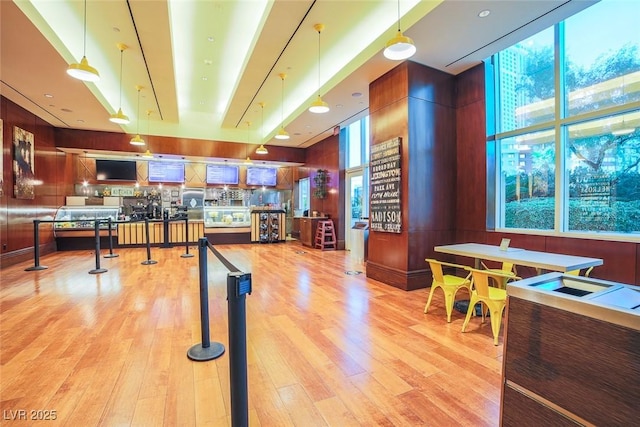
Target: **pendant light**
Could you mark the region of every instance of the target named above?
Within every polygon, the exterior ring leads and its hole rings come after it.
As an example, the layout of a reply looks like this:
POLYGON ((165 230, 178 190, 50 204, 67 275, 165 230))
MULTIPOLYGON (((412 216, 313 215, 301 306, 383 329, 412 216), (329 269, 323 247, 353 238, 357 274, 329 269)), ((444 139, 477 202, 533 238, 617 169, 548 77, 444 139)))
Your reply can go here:
POLYGON ((83 52, 83 56, 80 63, 76 63, 70 64, 67 70, 67 74, 74 78, 84 81, 92 82, 96 82, 100 80, 100 76, 98 71, 94 67, 90 66, 86 57, 86 0, 84 2, 84 9, 83 52))
MULTIPOLYGON (((313 113, 327 113, 330 109, 328 104, 322 100, 322 99, 319 92, 318 94, 317 99, 313 102, 309 108, 309 111, 313 113)), ((324 24, 315 24, 314 28, 318 33, 318 92, 320 91, 321 82, 320 73, 321 66, 320 61, 321 56, 320 53, 320 37, 321 33, 324 28, 324 24)))
POLYGON ((86 178, 87 172, 87 152, 85 149, 84 154, 84 177, 82 186, 86 188, 88 185, 87 176, 86 178))
POLYGON ((404 36, 400 28, 400 0, 398 0, 398 30, 396 36, 388 41, 384 50, 384 55, 387 59, 396 60, 402 60, 407 59, 415 54, 416 48, 412 39, 408 37, 404 36))
POLYGON ((130 144, 132 145, 139 146, 145 145, 145 142, 141 137, 139 133, 139 116, 140 96, 140 92, 142 88, 142 86, 138 85, 136 85, 137 95, 137 126, 136 135, 130 140, 130 144))
MULTIPOLYGON (((261 127, 260 132, 261 138, 263 134, 264 114, 264 107, 265 103, 263 102, 259 102, 259 106, 261 107, 261 127)), ((262 143, 256 150, 256 154, 263 155, 264 155, 268 154, 268 150, 264 146, 262 143)))
MULTIPOLYGON (((150 145, 151 140, 150 135, 150 116, 152 112, 151 110, 147 110, 146 112, 147 116, 147 139, 149 143, 148 145, 150 145)), ((142 156, 146 158, 152 158, 153 156, 149 149, 149 148, 145 151, 142 156)))
POLYGON ((121 124, 129 124, 129 118, 123 114, 121 107, 122 101, 122 73, 123 53, 125 49, 127 49, 126 45, 122 43, 118 43, 117 46, 120 51, 120 83, 119 87, 120 95, 120 99, 118 112, 115 114, 111 114, 110 118, 109 120, 114 123, 121 124))
POLYGON ((284 118, 284 81, 286 77, 286 73, 280 73, 279 76, 282 82, 281 91, 281 126, 276 135, 275 136, 276 139, 284 140, 289 139, 289 135, 284 128, 283 124, 284 118))
MULTIPOLYGON (((251 122, 249 121, 246 122, 247 126, 247 147, 250 143, 250 128, 251 122)), ((247 156, 244 162, 246 164, 254 164, 247 153, 247 156)))

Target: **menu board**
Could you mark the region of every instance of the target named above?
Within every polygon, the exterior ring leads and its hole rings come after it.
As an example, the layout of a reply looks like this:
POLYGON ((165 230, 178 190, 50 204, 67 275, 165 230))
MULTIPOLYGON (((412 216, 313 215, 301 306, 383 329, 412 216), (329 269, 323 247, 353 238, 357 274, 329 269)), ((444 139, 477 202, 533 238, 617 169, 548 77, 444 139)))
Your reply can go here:
POLYGON ((277 168, 250 167, 247 167, 247 185, 275 186, 277 182, 277 168))
POLYGON ((239 170, 238 166, 208 164, 206 171, 206 184, 237 185, 239 182, 239 170))
POLYGON ((149 182, 168 183, 184 183, 185 179, 185 167, 184 163, 178 162, 161 162, 149 161, 148 166, 149 182))
POLYGON ((372 146, 370 166, 371 175, 370 182, 371 187, 370 204, 370 229, 375 231, 399 233, 401 232, 401 173, 401 138, 399 137, 372 146))

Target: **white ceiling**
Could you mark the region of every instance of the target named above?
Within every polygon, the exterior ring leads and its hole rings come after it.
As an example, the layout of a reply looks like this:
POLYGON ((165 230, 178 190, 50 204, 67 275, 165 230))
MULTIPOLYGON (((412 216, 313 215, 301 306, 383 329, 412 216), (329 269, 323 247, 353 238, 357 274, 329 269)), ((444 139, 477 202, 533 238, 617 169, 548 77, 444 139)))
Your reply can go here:
MULTIPOLYGON (((398 64, 382 57, 385 42, 397 32, 399 7, 401 15, 400 28, 417 44, 417 54, 410 60, 456 75, 474 66, 490 55, 596 2, 591 0, 512 0, 508 1, 460 0, 430 1, 406 0, 270 0, 209 1, 197 0, 87 0, 86 49, 83 42, 84 4, 82 0, 1 0, 0 4, 1 26, 1 94, 57 127, 115 132, 148 134, 207 140, 260 143, 293 147, 307 147, 329 136, 336 125, 345 125, 368 113, 368 84, 398 64), (99 70, 102 79, 94 84, 75 80, 65 73, 69 63, 79 62, 85 49, 90 64, 99 70), (331 105, 331 112, 319 115, 305 111, 319 93, 331 105), (121 126, 107 120, 120 106, 132 122, 121 126), (291 138, 287 141, 273 139, 282 121, 291 138), (122 92, 120 96, 120 53, 117 42, 129 46, 122 55, 122 92), (313 27, 317 22, 326 25, 320 37, 313 27), (489 17, 478 18, 481 10, 491 10, 489 17), (286 72, 283 94, 282 82, 277 74, 286 72), (139 113, 136 85, 141 85, 139 113), (264 112, 259 108, 259 102, 265 102, 264 112)), ((132 146, 132 152, 142 151, 132 146)))

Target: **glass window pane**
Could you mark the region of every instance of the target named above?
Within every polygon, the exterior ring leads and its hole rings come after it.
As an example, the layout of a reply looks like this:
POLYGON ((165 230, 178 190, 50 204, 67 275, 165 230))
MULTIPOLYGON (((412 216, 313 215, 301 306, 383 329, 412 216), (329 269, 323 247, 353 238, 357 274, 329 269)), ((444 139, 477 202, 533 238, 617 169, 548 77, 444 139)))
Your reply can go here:
POLYGON ((553 26, 499 53, 497 87, 499 103, 498 124, 499 132, 506 132, 545 122, 554 119, 554 98, 555 94, 554 79, 554 39, 553 26))
POLYGON ((504 207, 503 222, 505 228, 550 230, 554 229, 555 200, 555 141, 553 128, 548 130, 525 134, 500 140, 499 142, 501 161, 501 203, 504 207))
POLYGON ((299 180, 298 191, 299 189, 299 209, 304 210, 308 210, 310 205, 310 180, 307 176, 307 178, 303 178, 299 180))
POLYGON ((640 3, 633 1, 602 1, 565 20, 565 59, 566 77, 565 82, 567 114, 570 116, 628 103, 640 100, 640 31, 638 27, 638 18, 640 14, 640 3))
POLYGON ((640 110, 621 115, 602 118, 574 125, 568 127, 568 140, 566 152, 566 172, 569 182, 569 204, 568 227, 569 231, 582 231, 640 233, 640 110))
POLYGON ((356 121, 348 126, 347 136, 348 152, 347 167, 349 168, 358 166, 362 164, 361 157, 361 133, 360 129, 361 123, 360 121, 356 121))
POLYGON ((369 142, 370 140, 369 135, 370 137, 369 126, 369 116, 365 116, 363 119, 364 139, 363 137, 364 153, 364 157, 363 164, 367 164, 369 161, 369 148, 370 143, 369 142))

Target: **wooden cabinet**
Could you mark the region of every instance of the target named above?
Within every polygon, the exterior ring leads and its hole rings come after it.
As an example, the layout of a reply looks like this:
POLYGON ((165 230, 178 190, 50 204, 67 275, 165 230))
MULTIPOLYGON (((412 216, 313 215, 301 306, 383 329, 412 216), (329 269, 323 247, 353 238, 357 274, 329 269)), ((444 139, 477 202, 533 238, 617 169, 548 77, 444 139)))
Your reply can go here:
POLYGON ((315 247, 314 242, 318 221, 328 219, 324 217, 299 217, 300 227, 300 240, 303 245, 310 247, 315 247))

